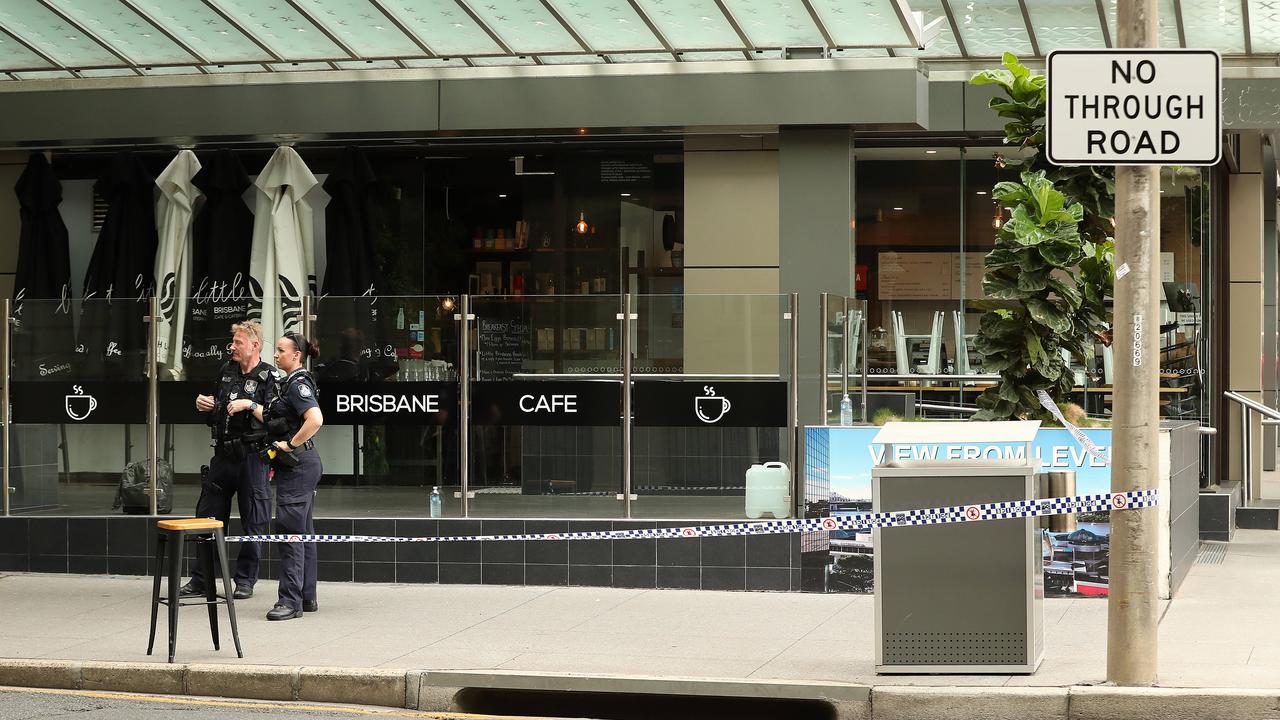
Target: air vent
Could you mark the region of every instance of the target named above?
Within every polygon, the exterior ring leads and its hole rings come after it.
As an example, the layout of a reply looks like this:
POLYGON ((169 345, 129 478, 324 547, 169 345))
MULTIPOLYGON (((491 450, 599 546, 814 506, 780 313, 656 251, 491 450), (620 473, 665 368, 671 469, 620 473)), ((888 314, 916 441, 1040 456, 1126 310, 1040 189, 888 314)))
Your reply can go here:
POLYGON ((1027 663, 1025 634, 1021 632, 941 632, 937 633, 884 633, 883 662, 887 665, 1021 664, 1027 663))

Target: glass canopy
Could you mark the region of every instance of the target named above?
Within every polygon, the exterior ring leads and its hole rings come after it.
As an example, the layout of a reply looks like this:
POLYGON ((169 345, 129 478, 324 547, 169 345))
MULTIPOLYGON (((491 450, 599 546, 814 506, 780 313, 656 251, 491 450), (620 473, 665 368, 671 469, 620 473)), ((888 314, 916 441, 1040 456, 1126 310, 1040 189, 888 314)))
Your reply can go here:
MULTIPOLYGON (((1115 41, 1116 0, 1 0, 0 5, 0 78, 33 79, 134 75, 548 64, 552 65, 757 59, 783 57, 862 57, 993 58, 1007 50, 1031 58, 1059 48, 1107 48, 1115 41)), ((1227 55, 1273 57, 1280 49, 1280 0, 1160 0, 1160 45, 1215 49, 1227 55)))

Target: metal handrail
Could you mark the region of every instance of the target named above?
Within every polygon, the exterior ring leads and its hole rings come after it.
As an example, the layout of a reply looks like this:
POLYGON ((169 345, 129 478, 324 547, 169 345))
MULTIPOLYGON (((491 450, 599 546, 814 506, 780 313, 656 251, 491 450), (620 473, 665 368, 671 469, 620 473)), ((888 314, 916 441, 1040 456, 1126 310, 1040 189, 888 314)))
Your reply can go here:
POLYGON ((950 412, 954 412, 962 414, 975 414, 979 412, 979 408, 968 406, 963 406, 939 404, 917 402, 914 406, 918 409, 931 410, 950 412))
POLYGON ((923 380, 932 381, 960 380, 958 381, 997 381, 1001 379, 1001 375, 992 373, 976 374, 927 374, 923 373, 891 374, 870 373, 866 376, 868 381, 882 380, 895 381, 923 380))
POLYGON ((1233 391, 1224 391, 1224 397, 1238 404, 1241 410, 1241 474, 1243 490, 1243 504, 1247 506, 1253 498, 1253 470, 1252 457, 1254 441, 1253 430, 1250 412, 1256 412, 1265 418, 1261 423, 1269 425, 1268 419, 1272 421, 1280 420, 1280 412, 1267 406, 1233 391))
POLYGON ((1233 391, 1225 391, 1223 396, 1241 405, 1275 420, 1280 420, 1280 411, 1273 409, 1239 394, 1233 391))

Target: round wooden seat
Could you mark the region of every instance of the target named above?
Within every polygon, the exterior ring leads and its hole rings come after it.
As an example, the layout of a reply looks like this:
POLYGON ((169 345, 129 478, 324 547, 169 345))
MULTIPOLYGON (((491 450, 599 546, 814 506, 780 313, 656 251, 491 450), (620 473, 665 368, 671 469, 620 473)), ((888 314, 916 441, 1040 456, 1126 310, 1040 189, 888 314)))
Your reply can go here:
POLYGON ((186 519, 162 520, 157 522, 157 528, 161 530, 179 531, 190 530, 219 529, 223 527, 223 523, 220 520, 208 518, 190 518, 186 519))

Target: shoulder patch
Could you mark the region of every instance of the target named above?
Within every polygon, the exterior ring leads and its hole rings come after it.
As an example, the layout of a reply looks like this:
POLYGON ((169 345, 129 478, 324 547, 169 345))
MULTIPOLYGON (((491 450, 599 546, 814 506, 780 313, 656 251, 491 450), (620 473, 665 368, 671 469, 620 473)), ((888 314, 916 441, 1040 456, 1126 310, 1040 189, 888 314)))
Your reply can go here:
POLYGON ((303 397, 311 397, 313 393, 311 389, 308 384, 304 383, 299 385, 299 394, 303 397))
POLYGON ((284 379, 284 374, 279 368, 271 370, 272 376, 277 380, 284 379))
POLYGON ((264 368, 259 374, 260 379, 265 381, 268 377, 270 370, 264 368))

